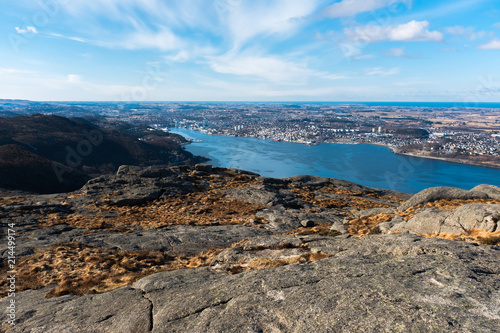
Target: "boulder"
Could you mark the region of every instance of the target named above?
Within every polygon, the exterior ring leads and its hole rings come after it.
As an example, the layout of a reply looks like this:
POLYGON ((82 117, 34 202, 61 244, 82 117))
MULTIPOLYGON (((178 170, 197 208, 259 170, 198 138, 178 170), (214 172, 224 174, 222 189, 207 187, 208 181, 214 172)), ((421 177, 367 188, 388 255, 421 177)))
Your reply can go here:
POLYGON ((447 199, 449 200, 454 199, 466 200, 473 199, 488 199, 489 197, 487 193, 476 191, 468 191, 463 189, 451 187, 433 187, 421 191, 413 196, 399 207, 399 211, 404 211, 409 208, 430 202, 447 199))
MULTIPOLYGON (((221 273, 215 266, 157 273, 140 279, 132 285, 99 295, 58 297, 49 299, 44 298, 46 289, 20 292, 16 295, 19 321, 9 332, 257 332, 495 332, 500 322, 498 303, 500 296, 500 250, 496 247, 483 246, 462 242, 423 238, 411 235, 374 235, 360 238, 322 237, 313 236, 261 238, 246 246, 242 244, 237 251, 229 250, 217 258, 221 264, 234 262, 241 258, 266 258, 266 250, 271 259, 279 257, 278 249, 291 251, 329 254, 327 259, 265 268, 236 274, 221 273)), ((0 307, 5 310, 9 300, 5 298, 0 301, 0 307)))
POLYGON ((212 172, 212 165, 208 164, 196 164, 195 166, 195 170, 197 171, 209 173, 212 172))
POLYGON ((452 211, 441 210, 435 207, 427 208, 423 208, 416 211, 416 215, 406 222, 401 222, 389 230, 392 232, 408 232, 423 235, 433 233, 437 234, 441 233, 458 234, 475 229, 483 230, 489 232, 500 231, 500 204, 486 204, 473 203, 463 205, 452 211))
POLYGON ((311 220, 307 219, 305 220, 303 220, 300 222, 303 227, 311 227, 315 226, 315 222, 311 220))
POLYGON ((288 207, 296 208, 304 206, 306 203, 302 200, 294 193, 288 190, 283 190, 276 188, 273 185, 259 184, 247 186, 221 191, 227 194, 230 198, 264 206, 273 206, 282 205, 288 207))
POLYGON ((450 213, 449 211, 443 211, 437 208, 423 208, 417 211, 415 216, 406 222, 402 222, 397 224, 389 230, 392 232, 398 232, 405 233, 407 232, 420 235, 424 235, 432 233, 439 233, 444 222, 450 213))
POLYGON ((488 232, 493 232, 500 231, 500 204, 482 204, 475 203, 463 205, 457 208, 450 214, 446 218, 439 232, 448 233, 457 233, 457 231, 469 231, 475 229, 479 229, 488 232))
POLYGON ((500 187, 492 185, 483 184, 477 186, 470 190, 472 191, 485 193, 492 199, 500 200, 500 187))
POLYGON ((380 214, 384 213, 387 214, 394 214, 396 213, 396 209, 392 208, 371 208, 373 209, 369 209, 358 211, 353 214, 353 218, 362 218, 380 214))

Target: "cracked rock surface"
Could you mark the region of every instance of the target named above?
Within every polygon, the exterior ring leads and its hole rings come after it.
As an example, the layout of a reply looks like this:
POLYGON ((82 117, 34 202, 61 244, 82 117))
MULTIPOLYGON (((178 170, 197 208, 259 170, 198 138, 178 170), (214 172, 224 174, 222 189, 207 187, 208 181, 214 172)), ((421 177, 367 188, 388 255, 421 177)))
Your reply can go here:
MULTIPOLYGON (((211 267, 157 273, 141 279, 133 284, 101 295, 71 296, 43 299, 44 289, 20 293, 18 298, 20 323, 9 332, 27 332, 31 331, 58 332, 285 332, 391 332, 395 331, 414 332, 495 332, 500 324, 500 279, 499 248, 407 235, 393 235, 356 238, 307 236, 303 237, 289 236, 284 237, 266 236, 241 245, 240 254, 247 257, 258 256, 265 250, 298 246, 307 242, 308 251, 330 254, 327 259, 230 274, 211 267)), ((223 254, 218 261, 231 261, 235 257, 223 254)), ((0 304, 3 308, 6 304, 5 298, 0 304)))
MULTIPOLYGON (((198 165, 194 167, 146 168, 122 165, 116 174, 92 179, 80 191, 47 195, 0 195, 0 218, 2 222, 15 224, 18 279, 16 299, 17 326, 0 328, 0 332, 376 332, 498 332, 500 322, 500 187, 480 185, 469 191, 455 188, 430 188, 414 195, 366 187, 342 180, 313 176, 297 176, 284 179, 272 179, 241 170, 198 165)), ((0 277, 1 307, 5 315, 8 302, 6 273, 7 241, 0 244, 2 273, 0 277)), ((0 234, 5 239, 5 227, 0 234)))

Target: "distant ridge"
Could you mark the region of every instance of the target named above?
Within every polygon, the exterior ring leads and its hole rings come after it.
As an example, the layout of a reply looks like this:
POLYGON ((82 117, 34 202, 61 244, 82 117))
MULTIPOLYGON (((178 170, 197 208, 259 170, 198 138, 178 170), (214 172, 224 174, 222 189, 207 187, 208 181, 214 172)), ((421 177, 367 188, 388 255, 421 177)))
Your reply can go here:
POLYGON ((162 132, 140 131, 133 135, 117 125, 108 124, 105 130, 83 119, 77 118, 70 119, 58 116, 38 115, 7 118, 0 118, 0 188, 30 191, 41 193, 52 193, 76 190, 85 184, 87 180, 100 175, 115 172, 121 164, 142 165, 156 165, 192 164, 205 160, 184 150, 181 145, 184 139, 177 135, 162 132))

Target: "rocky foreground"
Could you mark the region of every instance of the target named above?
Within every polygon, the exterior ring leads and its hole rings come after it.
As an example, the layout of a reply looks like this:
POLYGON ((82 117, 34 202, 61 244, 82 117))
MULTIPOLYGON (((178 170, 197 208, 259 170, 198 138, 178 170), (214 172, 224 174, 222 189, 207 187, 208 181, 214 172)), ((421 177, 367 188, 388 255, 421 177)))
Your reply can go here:
MULTIPOLYGON (((117 174, 92 179, 79 191, 62 194, 27 196, 0 196, 0 217, 5 224, 14 222, 16 234, 16 326, 3 325, 2 331, 10 332, 382 332, 498 332, 500 319, 500 188, 483 184, 469 191, 453 188, 431 188, 414 195, 365 187, 347 181, 311 176, 297 176, 285 179, 274 179, 239 170, 198 165, 194 167, 148 168, 121 166, 117 174)), ((6 322, 8 305, 7 262, 3 260, 0 306, 6 322)), ((7 257, 8 248, 6 240, 0 246, 3 259, 7 257)))

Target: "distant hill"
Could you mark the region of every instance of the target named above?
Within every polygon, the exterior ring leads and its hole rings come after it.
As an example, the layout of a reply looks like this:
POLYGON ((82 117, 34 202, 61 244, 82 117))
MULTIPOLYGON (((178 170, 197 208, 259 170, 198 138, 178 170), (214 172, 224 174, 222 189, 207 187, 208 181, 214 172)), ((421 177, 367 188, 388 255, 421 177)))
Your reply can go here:
POLYGON ((182 148, 183 137, 173 134, 138 130, 133 133, 129 133, 119 126, 108 124, 107 128, 99 127, 83 119, 76 118, 70 119, 58 116, 38 115, 7 118, 0 118, 0 188, 12 189, 45 193, 51 193, 75 190, 84 185, 87 180, 99 175, 115 172, 120 165, 160 165, 193 164, 205 160, 200 157, 196 157, 182 148))

